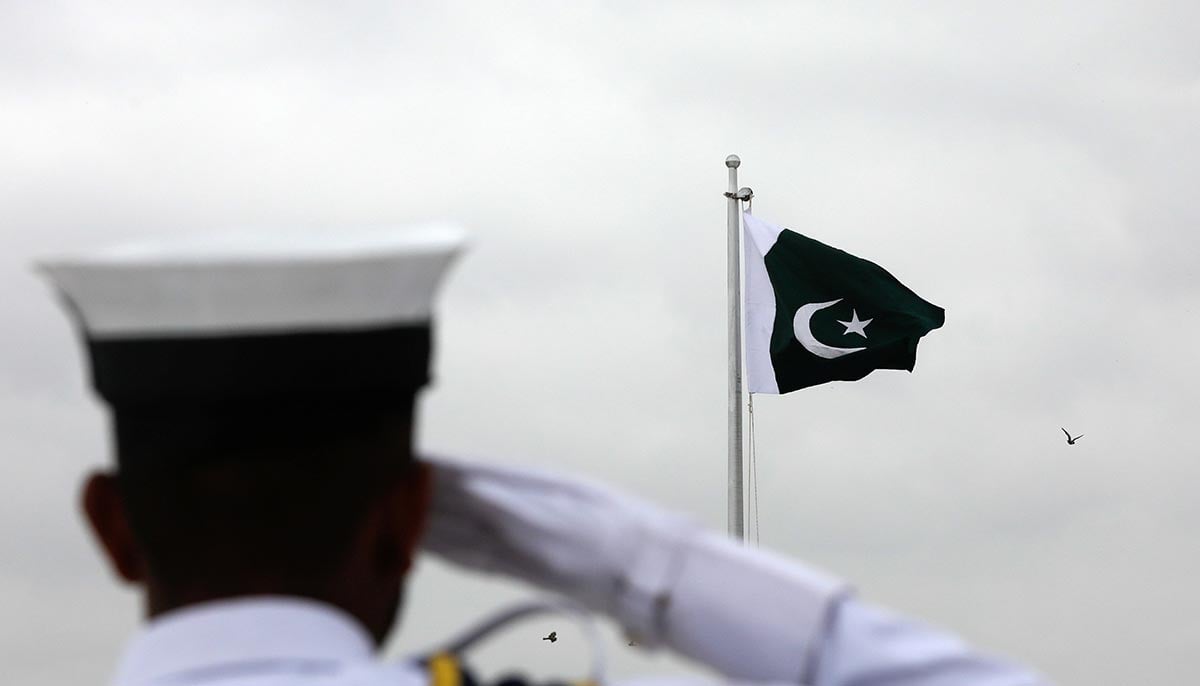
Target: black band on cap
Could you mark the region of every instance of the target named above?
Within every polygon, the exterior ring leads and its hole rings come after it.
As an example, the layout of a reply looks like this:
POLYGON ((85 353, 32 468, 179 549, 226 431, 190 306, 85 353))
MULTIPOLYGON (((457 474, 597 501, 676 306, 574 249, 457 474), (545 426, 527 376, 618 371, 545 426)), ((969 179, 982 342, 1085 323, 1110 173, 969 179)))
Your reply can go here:
POLYGON ((101 398, 116 407, 180 400, 203 402, 260 396, 363 393, 413 393, 428 382, 432 331, 425 325, 354 330, 255 335, 105 339, 88 341, 94 385, 101 398))

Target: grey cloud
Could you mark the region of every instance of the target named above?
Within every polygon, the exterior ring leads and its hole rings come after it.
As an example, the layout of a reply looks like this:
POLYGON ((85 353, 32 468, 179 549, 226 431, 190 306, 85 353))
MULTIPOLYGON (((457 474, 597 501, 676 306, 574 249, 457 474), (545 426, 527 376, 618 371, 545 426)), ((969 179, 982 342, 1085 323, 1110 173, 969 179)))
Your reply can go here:
MULTIPOLYGON (((1189 351, 1197 326, 1197 135, 1195 8, 1186 3, 1011 3, 816 7, 783 3, 573 3, 537 6, 482 3, 224 4, 205 9, 67 2, 5 5, 0 12, 0 211, 5 250, 0 259, 0 429, 11 475, 0 498, 0 605, 14 609, 0 626, 8 672, 30 684, 103 679, 136 617, 133 595, 116 587, 88 544, 72 503, 80 474, 107 459, 104 415, 88 395, 75 335, 27 264, 34 256, 129 238, 261 225, 313 231, 451 217, 473 230, 474 248, 458 266, 442 298, 437 385, 425 395, 421 442, 425 449, 522 461, 592 474, 722 527, 725 512, 724 155, 739 152, 758 214, 880 263, 923 296, 948 308, 947 325, 923 341, 915 375, 893 372, 755 402, 763 543, 851 577, 867 597, 959 629, 969 638, 1031 661, 1063 683, 1185 682, 1198 629, 1190 579, 1198 575, 1195 441, 1188 433, 1200 370, 1189 351), (1088 434, 1077 446, 1065 447, 1058 426, 1088 434)), ((425 647, 522 589, 423 562, 392 655, 425 647)), ((514 635, 477 656, 487 671, 536 662, 548 677, 576 674, 583 654, 563 651, 549 662, 514 635)), ((619 674, 692 668, 628 653, 614 636, 619 674)))

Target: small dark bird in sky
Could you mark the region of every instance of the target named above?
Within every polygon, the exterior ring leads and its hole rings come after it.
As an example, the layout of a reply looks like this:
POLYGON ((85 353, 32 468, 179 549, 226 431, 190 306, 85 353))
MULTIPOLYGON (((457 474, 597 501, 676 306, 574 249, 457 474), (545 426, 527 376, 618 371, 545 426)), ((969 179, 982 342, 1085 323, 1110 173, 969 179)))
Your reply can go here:
POLYGON ((1068 445, 1074 445, 1078 439, 1082 438, 1084 434, 1081 434, 1072 438, 1069 432, 1065 428, 1061 428, 1066 436, 1068 445))
POLYGON ((628 642, 628 646, 636 646, 638 645, 635 640, 631 640, 628 642))
POLYGON ((557 641, 557 635, 556 631, 552 631, 548 636, 541 638, 545 641, 549 641, 553 643, 557 641))

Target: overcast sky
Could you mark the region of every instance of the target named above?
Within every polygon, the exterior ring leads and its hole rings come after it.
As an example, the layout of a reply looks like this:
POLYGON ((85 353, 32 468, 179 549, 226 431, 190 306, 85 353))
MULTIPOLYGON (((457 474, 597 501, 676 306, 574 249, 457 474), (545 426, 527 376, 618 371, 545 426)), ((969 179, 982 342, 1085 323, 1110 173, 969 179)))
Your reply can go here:
MULTIPOLYGON (((739 153, 756 214, 877 262, 947 313, 946 325, 922 341, 916 373, 880 371, 863 380, 756 399, 761 544, 825 567, 853 581, 864 597, 952 628, 978 644, 1031 663, 1063 684, 1188 683, 1200 642, 1198 441, 1190 434, 1200 402, 1199 281, 1200 6, 1190 2, 1080 2, 909 3, 511 2, 192 3, 0 2, 0 434, 5 476, 0 491, 0 658, 11 684, 104 683, 139 617, 136 594, 115 584, 85 534, 74 503, 82 473, 108 459, 104 412, 87 390, 78 341, 47 289, 28 268, 34 257, 132 239, 258 226, 310 232, 451 218, 473 233, 473 249, 457 264, 440 301, 436 385, 424 396, 420 444, 428 450, 557 467, 595 476, 725 527, 725 155, 739 153), (1087 436, 1067 447, 1059 426, 1087 436)), ((422 561, 409 590, 409 609, 388 654, 399 656, 433 643, 527 590, 422 561)), ((525 665, 538 677, 582 675, 581 637, 559 622, 531 622, 476 656, 485 674, 525 665), (535 637, 552 627, 564 636, 552 653, 535 637)), ((667 673, 696 668, 629 649, 611 632, 616 674, 667 673)))

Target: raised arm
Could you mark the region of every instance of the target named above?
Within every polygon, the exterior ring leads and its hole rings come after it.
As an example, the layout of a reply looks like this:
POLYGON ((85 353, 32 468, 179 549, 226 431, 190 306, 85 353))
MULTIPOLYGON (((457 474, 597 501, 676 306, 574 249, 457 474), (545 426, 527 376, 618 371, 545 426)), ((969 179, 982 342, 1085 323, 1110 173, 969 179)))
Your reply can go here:
POLYGON ((719 534, 706 531, 687 518, 596 484, 537 471, 435 460, 435 497, 424 547, 449 560, 475 570, 499 573, 564 595, 616 620, 646 645, 665 647, 709 666, 735 681, 843 686, 1030 686, 1047 683, 1030 671, 980 653, 953 636, 853 600, 845 582, 802 563, 771 552, 746 547, 719 534))

